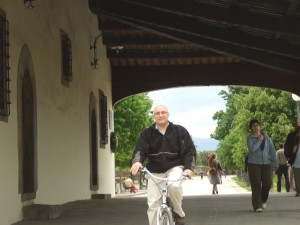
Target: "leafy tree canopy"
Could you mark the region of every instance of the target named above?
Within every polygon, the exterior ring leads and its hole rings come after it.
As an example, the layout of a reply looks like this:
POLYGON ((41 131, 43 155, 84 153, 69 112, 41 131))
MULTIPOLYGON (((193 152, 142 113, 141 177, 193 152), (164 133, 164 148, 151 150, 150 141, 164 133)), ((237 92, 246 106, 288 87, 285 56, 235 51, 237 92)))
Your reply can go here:
POLYGON ((197 156, 196 165, 199 166, 208 166, 208 156, 214 151, 200 151, 196 152, 197 156))
POLYGON ((224 168, 241 169, 244 167, 244 159, 248 151, 246 143, 246 138, 250 131, 248 125, 249 121, 254 118, 258 119, 261 124, 261 130, 267 132, 273 141, 275 148, 278 148, 279 143, 284 143, 287 135, 292 129, 292 124, 296 117, 296 104, 293 100, 290 93, 283 91, 268 88, 248 87, 229 87, 227 92, 223 90, 219 93, 225 101, 226 99, 226 110, 216 112, 212 119, 217 120, 217 127, 214 133, 211 137, 221 141, 217 148, 218 156, 224 168))
POLYGON ((118 138, 118 146, 116 149, 115 157, 116 161, 116 166, 121 167, 129 167, 131 163, 131 157, 137 141, 142 130, 151 125, 153 121, 150 113, 153 102, 149 97, 147 93, 141 93, 127 98, 122 100, 115 105, 114 110, 114 115, 115 133, 118 138))

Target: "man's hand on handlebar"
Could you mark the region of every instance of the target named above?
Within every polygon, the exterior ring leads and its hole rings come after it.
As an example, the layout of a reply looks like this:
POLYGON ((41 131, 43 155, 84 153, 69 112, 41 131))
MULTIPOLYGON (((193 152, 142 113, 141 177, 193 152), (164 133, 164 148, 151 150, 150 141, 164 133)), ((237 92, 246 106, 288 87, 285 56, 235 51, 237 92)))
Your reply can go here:
POLYGON ((186 169, 183 171, 187 173, 187 177, 191 178, 193 173, 191 170, 187 169, 186 169))
POLYGON ((142 169, 142 164, 139 162, 135 162, 132 166, 130 170, 131 173, 135 176, 138 172, 141 167, 142 169))

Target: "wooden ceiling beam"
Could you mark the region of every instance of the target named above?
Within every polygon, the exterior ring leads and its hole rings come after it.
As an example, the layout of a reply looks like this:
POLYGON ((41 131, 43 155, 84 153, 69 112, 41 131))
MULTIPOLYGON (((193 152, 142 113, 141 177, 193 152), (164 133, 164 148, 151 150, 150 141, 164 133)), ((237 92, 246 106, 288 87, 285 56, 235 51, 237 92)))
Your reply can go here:
MULTIPOLYGON (((253 29, 249 27, 237 27, 233 25, 227 25, 220 21, 211 21, 213 20, 200 21, 197 19, 185 16, 174 15, 174 14, 151 8, 146 8, 139 5, 127 5, 120 4, 113 7, 109 8, 105 12, 114 17, 118 17, 125 20, 125 21, 143 24, 144 26, 157 27, 161 29, 169 29, 173 31, 181 32, 186 34, 195 35, 225 43, 230 43, 248 48, 254 48, 260 51, 271 52, 275 54, 281 54, 300 59, 300 35, 288 36, 284 36, 275 30, 262 30, 255 27, 253 29), (295 44, 291 43, 295 40, 295 44)), ((299 30, 294 26, 294 30, 299 30)))
POLYGON ((179 16, 184 16, 198 19, 199 21, 204 20, 208 20, 217 22, 231 26, 246 26, 264 30, 273 30, 277 32, 291 34, 300 34, 300 30, 295 28, 300 27, 300 10, 298 7, 300 1, 294 0, 287 1, 283 0, 269 1, 263 0, 259 1, 247 0, 240 1, 238 0, 234 1, 230 0, 226 1, 188 0, 161 0, 157 1, 153 0, 119 0, 120 3, 128 4, 129 7, 139 6, 143 8, 152 9, 156 11, 161 11, 179 16))
POLYGON ((216 66, 219 64, 228 64, 244 62, 239 58, 228 56, 207 56, 205 57, 173 57, 159 58, 161 57, 153 58, 145 58, 137 57, 111 58, 110 61, 112 66, 115 67, 120 66, 124 67, 133 66, 145 66, 144 70, 149 69, 146 67, 153 66, 167 66, 188 65, 192 65, 190 66, 196 65, 215 64, 216 66))
POLYGON ((102 31, 103 35, 102 41, 103 39, 103 44, 109 46, 120 46, 137 44, 137 43, 145 45, 162 44, 177 43, 177 41, 168 39, 169 38, 158 36, 159 37, 149 36, 143 36, 133 35, 129 37, 128 36, 125 38, 121 36, 123 35, 117 36, 118 35, 111 36, 113 35, 107 35, 104 30, 103 33, 102 31))
POLYGON ((107 57, 110 58, 163 58, 180 58, 205 57, 209 57, 220 56, 220 54, 208 51, 187 51, 184 49, 179 49, 172 51, 162 50, 156 49, 158 50, 127 50, 125 45, 125 47, 124 48, 119 50, 115 49, 112 49, 108 48, 107 53, 107 57))
POLYGON ((192 18, 182 17, 167 13, 163 13, 160 11, 153 11, 153 9, 147 9, 125 5, 122 0, 121 5, 116 5, 113 7, 104 7, 95 9, 99 15, 105 15, 110 18, 127 24, 133 26, 182 42, 188 42, 196 44, 222 54, 226 54, 240 57, 253 63, 288 72, 299 74, 300 68, 299 64, 300 54, 300 49, 298 45, 279 39, 261 37, 257 34, 253 34, 242 32, 233 28, 217 28, 208 24, 204 24, 199 23, 192 18))

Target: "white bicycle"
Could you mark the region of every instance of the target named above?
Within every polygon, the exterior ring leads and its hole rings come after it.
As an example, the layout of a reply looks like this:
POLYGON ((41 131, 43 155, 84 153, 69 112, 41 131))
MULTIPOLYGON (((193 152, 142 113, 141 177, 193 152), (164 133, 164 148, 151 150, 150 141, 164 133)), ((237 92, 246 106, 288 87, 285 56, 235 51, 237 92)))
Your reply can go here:
POLYGON ((160 225, 174 225, 175 223, 174 215, 173 210, 172 204, 169 198, 168 193, 168 182, 174 182, 182 180, 187 178, 188 177, 188 173, 184 172, 180 178, 175 180, 170 180, 172 179, 158 177, 154 175, 145 167, 141 169, 140 168, 140 173, 145 173, 150 176, 148 177, 151 179, 155 182, 156 180, 160 180, 165 181, 165 185, 162 189, 158 184, 157 186, 161 194, 162 198, 162 203, 158 209, 157 210, 157 224, 160 225))

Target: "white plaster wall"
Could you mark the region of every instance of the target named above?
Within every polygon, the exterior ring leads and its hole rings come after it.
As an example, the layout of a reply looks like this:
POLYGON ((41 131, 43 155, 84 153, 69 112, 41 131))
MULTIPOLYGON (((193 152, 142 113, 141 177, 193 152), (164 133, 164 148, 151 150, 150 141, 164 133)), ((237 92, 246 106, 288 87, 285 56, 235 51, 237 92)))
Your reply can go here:
MULTIPOLYGON (((26 44, 32 56, 35 78, 37 101, 37 142, 38 184, 37 197, 33 202, 43 204, 61 204, 80 199, 89 199, 91 195, 90 186, 90 157, 89 134, 89 101, 91 90, 96 97, 97 105, 96 109, 99 114, 99 99, 98 90, 101 89, 107 97, 109 110, 112 110, 111 97, 111 82, 109 62, 106 58, 105 48, 102 44, 101 37, 97 46, 100 61, 97 70, 90 69, 90 50, 89 46, 92 38, 96 37, 99 33, 97 21, 97 17, 91 13, 88 7, 88 0, 67 0, 61 1, 45 0, 33 1, 34 9, 30 10, 25 8, 22 1, 16 0, 0 0, 0 9, 6 13, 6 17, 9 21, 10 63, 11 68, 10 72, 11 106, 11 114, 7 122, 0 121, 0 225, 10 224, 21 219, 22 202, 18 190, 18 140, 17 107, 17 68, 22 47, 26 44), (61 84, 61 62, 60 33, 61 29, 68 34, 72 44, 73 80, 67 88, 61 84)), ((105 149, 99 147, 98 151, 99 181, 99 188, 98 193, 114 195, 114 154, 111 153, 109 143, 105 149)), ((98 134, 99 138, 99 115, 97 118, 98 134)))
MULTIPOLYGON (((0 121, 0 225, 6 225, 11 223, 20 219, 22 215, 21 210, 21 204, 20 197, 18 194, 18 149, 16 133, 16 113, 15 109, 16 105, 12 105, 11 108, 11 114, 7 123, 0 121)), ((15 97, 15 93, 12 93, 11 97, 15 97)), ((13 85, 11 85, 11 88, 14 88, 13 85)))

